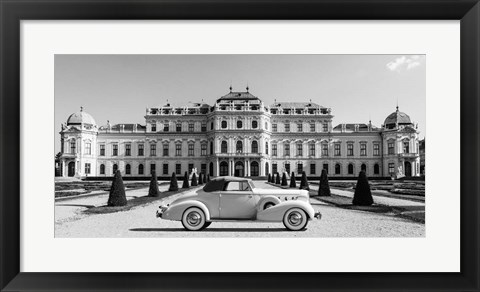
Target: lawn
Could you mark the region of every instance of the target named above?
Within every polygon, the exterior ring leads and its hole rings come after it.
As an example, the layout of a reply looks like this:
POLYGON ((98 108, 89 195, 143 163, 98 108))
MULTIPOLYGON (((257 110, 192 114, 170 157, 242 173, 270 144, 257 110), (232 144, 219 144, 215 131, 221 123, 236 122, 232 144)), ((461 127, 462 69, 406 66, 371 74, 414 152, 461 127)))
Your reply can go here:
MULTIPOLYGON (((112 181, 73 181, 71 182, 55 182, 55 198, 64 197, 74 196, 84 194, 88 194, 94 192, 109 192, 111 185, 112 181)), ((124 183, 126 190, 129 190, 149 187, 150 182, 132 182, 124 181, 124 183)), ((162 182, 158 185, 169 184, 169 182, 162 182)))

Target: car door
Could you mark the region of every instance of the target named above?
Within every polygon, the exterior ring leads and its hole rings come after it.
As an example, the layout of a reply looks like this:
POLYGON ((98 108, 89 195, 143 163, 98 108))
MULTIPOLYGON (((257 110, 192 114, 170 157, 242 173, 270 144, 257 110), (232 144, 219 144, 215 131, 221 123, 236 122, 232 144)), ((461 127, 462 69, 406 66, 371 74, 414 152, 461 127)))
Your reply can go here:
POLYGON ((252 191, 250 187, 246 181, 230 181, 225 187, 220 196, 220 218, 225 219, 254 219, 256 215, 256 196, 254 196, 252 191))

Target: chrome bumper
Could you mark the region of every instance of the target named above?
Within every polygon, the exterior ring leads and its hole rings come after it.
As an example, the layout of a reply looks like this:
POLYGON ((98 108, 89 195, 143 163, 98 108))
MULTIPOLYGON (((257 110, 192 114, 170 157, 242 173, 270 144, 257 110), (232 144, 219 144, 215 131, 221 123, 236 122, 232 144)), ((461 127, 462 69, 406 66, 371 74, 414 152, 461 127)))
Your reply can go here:
POLYGON ((322 216, 320 212, 316 212, 315 214, 314 212, 314 218, 315 218, 320 220, 322 216))

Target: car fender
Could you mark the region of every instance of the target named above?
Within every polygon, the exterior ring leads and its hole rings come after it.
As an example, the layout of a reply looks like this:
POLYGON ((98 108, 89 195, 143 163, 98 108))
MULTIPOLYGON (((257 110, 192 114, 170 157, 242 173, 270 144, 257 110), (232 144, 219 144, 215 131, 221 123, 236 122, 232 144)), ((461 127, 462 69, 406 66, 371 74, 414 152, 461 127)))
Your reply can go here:
POLYGON ((271 195, 267 195, 269 196, 265 196, 260 199, 257 205, 257 212, 265 210, 264 209, 265 204, 270 203, 274 203, 272 204, 277 205, 281 203, 280 199, 278 197, 271 195))
POLYGON ((208 221, 210 220, 210 213, 207 207, 201 202, 194 200, 188 200, 172 205, 170 205, 168 209, 162 214, 162 219, 178 221, 181 221, 182 219, 183 214, 188 208, 192 207, 196 207, 200 208, 205 214, 207 222, 208 221))
POLYGON ((310 220, 315 217, 315 213, 313 208, 309 202, 305 202, 300 200, 295 200, 291 201, 284 201, 279 204, 264 210, 258 211, 257 214, 257 221, 275 222, 279 222, 283 221, 284 214, 290 209, 296 207, 301 209, 305 211, 310 220))

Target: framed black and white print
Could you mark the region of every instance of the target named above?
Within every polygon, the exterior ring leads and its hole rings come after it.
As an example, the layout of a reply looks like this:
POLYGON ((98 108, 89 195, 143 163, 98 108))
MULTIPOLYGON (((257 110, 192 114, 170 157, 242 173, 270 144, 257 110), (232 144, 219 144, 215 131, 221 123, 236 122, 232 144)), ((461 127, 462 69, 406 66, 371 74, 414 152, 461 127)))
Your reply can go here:
POLYGON ((303 290, 423 290, 478 291, 478 56, 479 7, 477 1, 290 2, 286 1, 235 2, 26 1, 1 1, 2 28, 1 167, 2 244, 1 291, 72 290, 303 290))

